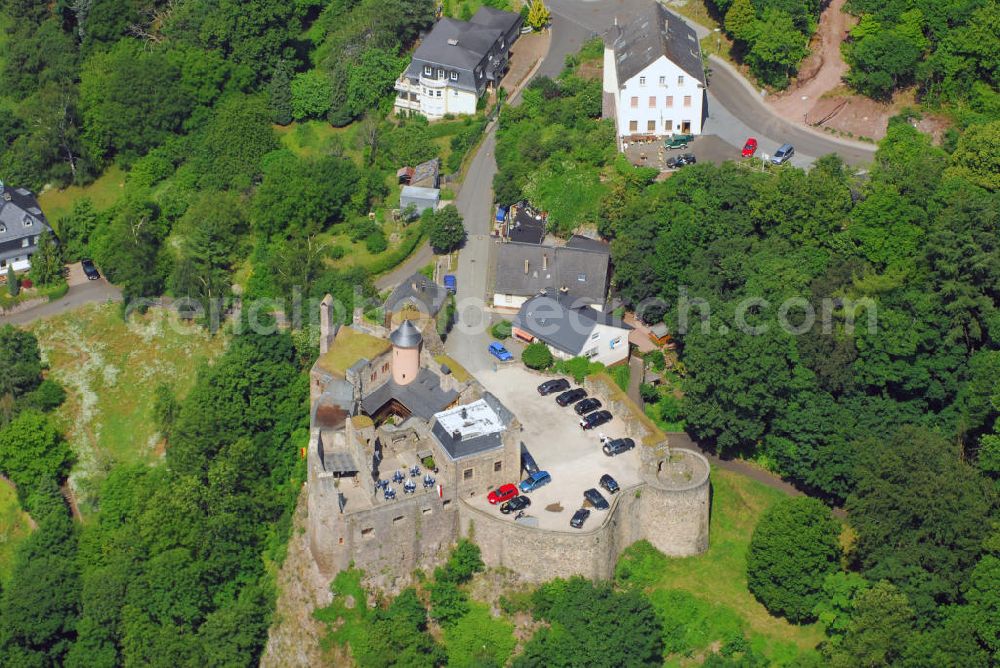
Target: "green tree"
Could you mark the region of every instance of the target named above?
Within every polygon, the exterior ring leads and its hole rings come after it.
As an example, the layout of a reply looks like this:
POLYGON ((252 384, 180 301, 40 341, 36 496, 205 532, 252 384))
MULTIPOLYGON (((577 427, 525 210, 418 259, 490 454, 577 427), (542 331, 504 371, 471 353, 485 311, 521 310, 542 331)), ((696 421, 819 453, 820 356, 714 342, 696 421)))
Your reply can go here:
POLYGON ((1000 190, 1000 139, 1000 120, 985 124, 971 126, 961 136, 956 149, 952 156, 952 164, 945 173, 959 175, 979 186, 992 191, 1000 190))
POLYGON ((56 243, 51 232, 46 230, 39 234, 37 251, 32 255, 31 261, 30 276, 33 282, 39 285, 51 285, 64 281, 63 270, 64 266, 60 247, 56 243))
POLYGON ((161 50, 147 50, 136 40, 121 40, 109 52, 96 54, 87 61, 81 72, 80 96, 85 128, 84 140, 92 155, 102 158, 118 155, 127 165, 181 129, 181 125, 193 109, 193 99, 180 87, 181 71, 161 50))
POLYGON ((840 571, 836 571, 827 574, 822 583, 822 594, 813 612, 814 617, 822 623, 828 637, 827 644, 834 647, 840 644, 849 627, 856 597, 859 592, 871 586, 863 577, 855 573, 840 571))
POLYGON ((894 30, 883 30, 862 39, 847 50, 847 59, 852 68, 845 78, 850 85, 863 94, 876 99, 887 100, 896 89, 912 81, 920 56, 920 48, 913 35, 904 35, 894 30))
POLYGON ((994 494, 987 482, 969 465, 961 461, 955 444, 922 428, 905 428, 885 439, 883 447, 866 451, 859 462, 856 488, 846 506, 858 538, 852 558, 869 580, 889 580, 906 596, 923 624, 930 623, 939 604, 958 601, 960 589, 981 554, 983 540, 990 529, 989 517, 994 506, 994 494), (947 503, 943 503, 940 492, 948 489, 947 503))
POLYGON ((236 96, 228 97, 217 104, 211 120, 205 129, 194 157, 194 165, 203 187, 222 190, 229 188, 244 190, 249 188, 261 173, 263 156, 280 146, 270 126, 270 116, 266 101, 260 97, 236 96))
POLYGON ((430 587, 430 595, 431 615, 437 622, 446 627, 453 626, 471 610, 467 594, 460 589, 456 583, 449 581, 434 582, 430 587))
POLYGON ((36 411, 27 410, 21 413, 0 430, 0 470, 17 485, 19 494, 23 498, 47 481, 61 482, 68 473, 73 460, 72 452, 48 416, 36 411))
POLYGON ((553 356, 546 344, 539 342, 535 342, 525 347, 522 353, 522 362, 528 367, 532 369, 541 370, 549 368, 553 363, 553 356))
POLYGON ((159 217, 159 211, 152 203, 127 199, 109 224, 97 232, 92 242, 95 258, 110 281, 121 286, 128 296, 155 296, 163 292, 164 268, 159 261, 159 250, 166 231, 159 217))
POLYGON ((858 592, 854 599, 852 616, 842 641, 839 645, 828 647, 827 654, 830 664, 836 668, 862 666, 878 667, 897 665, 904 655, 913 637, 915 616, 906 596, 889 583, 882 581, 858 592))
POLYGON ((446 664, 445 650, 427 632, 426 611, 413 589, 409 588, 400 593, 386 609, 377 609, 368 621, 368 632, 359 647, 352 648, 356 659, 362 668, 378 668, 389 666, 420 668, 435 668, 446 664))
POLYGON ((264 178, 253 199, 253 221, 255 229, 267 236, 282 234, 304 237, 323 231, 331 223, 340 222, 343 218, 348 201, 358 182, 359 174, 353 163, 343 157, 327 156, 314 160, 303 160, 288 153, 271 160, 265 169, 264 178))
POLYGON ((296 75, 291 82, 291 116, 297 120, 322 117, 330 110, 333 91, 329 76, 318 70, 310 70, 296 75))
POLYGON ((596 584, 579 577, 566 580, 558 579, 541 586, 532 596, 533 612, 536 619, 548 622, 549 626, 538 631, 525 646, 522 654, 516 657, 512 665, 516 668, 551 666, 564 667, 587 665, 603 665, 629 667, 662 665, 662 642, 660 621, 648 600, 638 591, 616 592, 608 583, 596 584))
POLYGON ((806 45, 808 40, 797 28, 790 15, 776 8, 768 7, 763 13, 753 30, 754 39, 745 59, 756 76, 770 85, 780 88, 787 86, 789 78, 797 69, 799 62, 809 53, 806 45))
POLYGON ((406 66, 407 59, 397 55, 395 50, 372 47, 362 52, 349 70, 346 92, 348 109, 354 117, 360 117, 374 109, 387 109, 391 101, 389 95, 397 78, 406 66))
POLYGON ((466 238, 466 232, 463 219, 455 205, 449 205, 434 212, 430 219, 429 232, 429 242, 435 253, 444 254, 455 250, 463 244, 466 238))
POLYGON ((726 12, 724 21, 726 32, 736 39, 748 43, 753 41, 756 27, 756 14, 750 0, 733 0, 732 4, 726 12))
POLYGON ((807 497, 795 497, 780 501, 766 511, 754 530, 747 556, 747 576, 749 589, 772 614, 784 616, 794 623, 813 621, 813 610, 820 601, 824 576, 837 570, 841 552, 838 541, 838 527, 827 508, 818 500, 807 497))
POLYGON ((271 120, 278 125, 286 126, 293 121, 293 102, 291 84, 291 78, 288 64, 283 60, 276 66, 268 87, 269 101, 269 106, 271 114, 271 120))
MULTIPOLYGON (((30 394, 40 385, 42 368, 37 339, 32 333, 8 325, 0 326, 0 405, 13 406, 15 402, 30 394)), ((0 417, 0 423, 5 423, 11 415, 9 411, 0 417)))

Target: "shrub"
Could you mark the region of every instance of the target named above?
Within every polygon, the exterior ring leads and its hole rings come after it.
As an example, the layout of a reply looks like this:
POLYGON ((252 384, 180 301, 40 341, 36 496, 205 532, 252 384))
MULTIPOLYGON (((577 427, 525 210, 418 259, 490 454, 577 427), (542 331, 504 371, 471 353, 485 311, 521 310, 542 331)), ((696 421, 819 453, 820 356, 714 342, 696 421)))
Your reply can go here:
POLYGON ((829 509, 816 499, 805 497, 782 499, 765 512, 753 533, 747 557, 748 588, 772 614, 784 616, 795 624, 815 620, 814 610, 820 601, 825 575, 838 570, 841 551, 838 540, 839 528, 829 509))
POLYGON ((551 352, 545 344, 536 342, 526 346, 522 354, 522 361, 529 368, 537 370, 541 370, 549 368, 553 363, 553 357, 551 352))
POLYGON ((388 247, 388 242, 383 232, 379 229, 375 229, 365 237, 365 245, 368 251, 373 254, 378 254, 384 252, 388 247))
POLYGON ((502 320, 494 324, 491 328, 491 333, 494 338, 501 340, 507 339, 511 336, 512 328, 511 322, 506 320, 502 320))
POLYGON ((605 367, 601 362, 592 362, 588 359, 584 357, 575 357, 568 360, 561 360, 557 362, 555 368, 557 372, 566 374, 572 376, 576 383, 581 384, 585 377, 603 371, 605 367))
POLYGON ((627 391, 630 380, 630 368, 628 364, 620 364, 608 369, 608 373, 620 389, 627 391))

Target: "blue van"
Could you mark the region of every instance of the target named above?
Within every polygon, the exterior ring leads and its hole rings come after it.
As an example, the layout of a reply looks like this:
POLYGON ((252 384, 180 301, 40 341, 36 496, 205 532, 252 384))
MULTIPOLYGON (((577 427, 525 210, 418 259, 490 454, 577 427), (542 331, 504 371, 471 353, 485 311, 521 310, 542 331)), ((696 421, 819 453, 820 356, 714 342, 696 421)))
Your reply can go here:
POLYGON ((520 483, 519 488, 522 493, 527 493, 535 490, 551 482, 551 475, 546 471, 537 471, 537 472, 530 474, 525 480, 520 483))

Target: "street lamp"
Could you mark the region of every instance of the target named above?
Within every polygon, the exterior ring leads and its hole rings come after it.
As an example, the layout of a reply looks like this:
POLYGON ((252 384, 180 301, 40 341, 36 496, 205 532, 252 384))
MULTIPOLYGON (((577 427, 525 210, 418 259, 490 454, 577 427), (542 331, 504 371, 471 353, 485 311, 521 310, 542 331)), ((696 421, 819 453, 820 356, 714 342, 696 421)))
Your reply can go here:
POLYGON ((715 28, 714 31, 716 33, 717 41, 717 55, 721 55, 721 28, 715 28))

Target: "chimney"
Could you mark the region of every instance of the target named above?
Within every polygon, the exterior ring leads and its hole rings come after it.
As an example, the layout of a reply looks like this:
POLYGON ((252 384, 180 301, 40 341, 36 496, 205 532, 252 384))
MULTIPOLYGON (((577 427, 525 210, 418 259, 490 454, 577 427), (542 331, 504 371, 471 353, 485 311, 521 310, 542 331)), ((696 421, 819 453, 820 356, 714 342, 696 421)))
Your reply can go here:
POLYGON ((463 407, 461 411, 461 416, 463 420, 467 419, 468 415, 466 407, 463 407))
POLYGON ((547 254, 543 254, 543 271, 547 271, 547 254))
POLYGON ((333 299, 331 294, 327 294, 322 301, 320 305, 320 354, 324 354, 328 352, 332 338, 332 325, 331 320, 333 299))
POLYGON ((528 259, 524 259, 524 271, 525 275, 527 275, 529 271, 529 263, 528 259))

